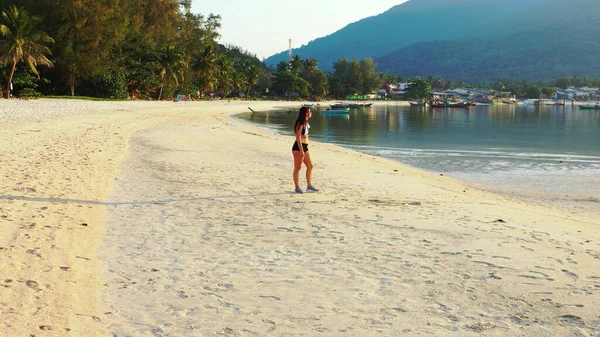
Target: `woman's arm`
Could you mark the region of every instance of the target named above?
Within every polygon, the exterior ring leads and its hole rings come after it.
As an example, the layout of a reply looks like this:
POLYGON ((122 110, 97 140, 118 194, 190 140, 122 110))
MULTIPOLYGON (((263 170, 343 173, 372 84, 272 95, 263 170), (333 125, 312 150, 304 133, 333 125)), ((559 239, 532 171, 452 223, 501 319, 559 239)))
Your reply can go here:
POLYGON ((304 152, 302 144, 302 131, 303 125, 298 125, 296 128, 296 139, 299 149, 302 154, 304 154, 304 152))

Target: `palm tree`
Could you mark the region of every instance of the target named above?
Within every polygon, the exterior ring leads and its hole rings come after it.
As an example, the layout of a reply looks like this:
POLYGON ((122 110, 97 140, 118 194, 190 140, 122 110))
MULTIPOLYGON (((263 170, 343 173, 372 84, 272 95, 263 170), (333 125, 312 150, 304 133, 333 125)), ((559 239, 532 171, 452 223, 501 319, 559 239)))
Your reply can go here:
POLYGON ((246 95, 247 99, 249 97, 249 93, 252 87, 253 87, 258 83, 260 76, 260 68, 253 64, 249 64, 247 69, 246 70, 247 90, 246 95))
POLYGON ((314 72, 318 70, 318 62, 316 59, 312 58, 308 58, 302 63, 304 63, 303 66, 304 70, 306 73, 310 73, 314 72))
POLYGON ((202 82, 200 90, 203 94, 214 90, 217 82, 217 77, 219 70, 219 64, 218 66, 219 57, 216 48, 213 44, 210 44, 201 52, 193 57, 190 67, 196 72, 196 77, 192 82, 202 79, 202 82))
POLYGON ((303 61, 301 59, 299 55, 294 55, 292 58, 290 66, 291 68, 292 73, 296 74, 297 75, 301 70, 303 65, 303 61))
POLYGON ((218 69, 216 85, 215 89, 226 95, 222 98, 226 97, 235 89, 237 80, 237 73, 234 67, 233 62, 229 56, 221 54, 218 60, 218 69))
POLYGON ((41 18, 30 16, 26 10, 19 9, 15 6, 11 6, 7 10, 3 11, 1 16, 0 31, 2 37, 0 40, 0 62, 10 65, 10 71, 6 91, 6 98, 10 98, 12 81, 16 67, 19 62, 25 62, 31 70, 39 79, 40 77, 36 67, 41 64, 52 68, 53 64, 45 55, 51 55, 50 49, 41 43, 52 43, 55 41, 44 32, 35 29, 36 25, 41 22, 41 18))
POLYGON ((161 85, 158 100, 161 100, 164 86, 167 80, 171 80, 176 84, 174 85, 179 85, 179 81, 180 77, 183 81, 183 73, 184 69, 188 67, 185 57, 184 53, 179 50, 176 45, 168 45, 163 51, 159 58, 159 62, 161 69, 160 73, 161 79, 161 85))

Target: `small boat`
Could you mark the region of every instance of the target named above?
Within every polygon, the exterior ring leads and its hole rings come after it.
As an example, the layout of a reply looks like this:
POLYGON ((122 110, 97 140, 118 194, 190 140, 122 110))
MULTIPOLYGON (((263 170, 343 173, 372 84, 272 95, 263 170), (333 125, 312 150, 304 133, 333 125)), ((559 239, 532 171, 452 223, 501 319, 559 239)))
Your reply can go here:
POLYGON ((346 109, 350 107, 350 105, 346 103, 340 103, 342 102, 330 105, 331 109, 346 109))
POLYGON ((597 104, 593 106, 585 105, 578 105, 579 109, 584 110, 600 110, 600 105, 598 104, 597 104))
POLYGON ((349 107, 344 109, 331 109, 323 110, 322 113, 324 115, 344 114, 348 114, 350 111, 349 107))
POLYGON ((427 104, 426 102, 422 101, 409 101, 410 106, 426 106, 427 104))
POLYGON ((301 105, 304 107, 312 107, 313 105, 314 104, 310 104, 306 103, 301 105))
POLYGON ((351 103, 347 105, 347 107, 352 108, 358 108, 369 107, 374 103, 351 103))
POLYGON ((537 99, 526 99, 528 100, 524 100, 523 103, 524 106, 540 106, 541 104, 541 100, 537 99))
POLYGON ((473 102, 451 102, 447 101, 443 102, 436 101, 432 101, 428 103, 430 107, 435 108, 465 108, 473 106, 477 105, 473 102))
MULTIPOLYGON (((474 106, 478 105, 474 102, 470 101, 465 101, 467 102, 460 102, 450 103, 449 107, 468 107, 474 106)), ((483 105, 485 105, 484 103, 483 105)))

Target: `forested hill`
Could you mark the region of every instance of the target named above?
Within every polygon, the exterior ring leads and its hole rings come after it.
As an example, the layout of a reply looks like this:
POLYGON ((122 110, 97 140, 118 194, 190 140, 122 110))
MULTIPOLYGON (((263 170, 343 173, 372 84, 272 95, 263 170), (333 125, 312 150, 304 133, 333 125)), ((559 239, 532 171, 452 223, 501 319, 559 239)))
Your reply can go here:
MULTIPOLYGON (((323 69, 331 68, 334 61, 342 57, 357 58, 382 56, 409 45, 420 42, 482 36, 497 36, 511 31, 517 27, 503 26, 500 18, 510 17, 524 11, 528 11, 547 0, 410 0, 376 16, 370 17, 351 24, 332 34, 315 40, 300 48, 294 50, 294 54, 299 54, 302 58, 315 57, 323 69)), ((267 65, 274 65, 287 59, 287 52, 284 51, 266 59, 267 65)))
MULTIPOLYGON (((315 57, 323 69, 329 70, 334 61, 344 56, 351 58, 373 57, 378 65, 376 70, 409 76, 434 74, 447 78, 469 82, 492 80, 503 77, 536 80, 556 78, 562 75, 598 75, 600 71, 594 56, 598 55, 600 40, 600 0, 591 0, 412 0, 395 7, 380 15, 356 22, 333 34, 316 40, 294 51, 303 57, 315 57)), ((267 64, 277 62, 286 56, 278 54, 268 59, 267 64)))
POLYGON ((440 41, 415 44, 375 60, 378 71, 393 74, 401 74, 408 77, 418 76, 423 77, 432 74, 456 81, 462 81, 470 83, 489 82, 502 78, 521 80, 547 81, 566 76, 600 76, 600 70, 598 58, 600 54, 600 45, 597 34, 584 30, 567 29, 559 31, 543 31, 516 33, 507 37, 495 40, 470 39, 466 40, 440 41), (577 36, 576 43, 571 37, 577 36))
POLYGON ((491 81, 503 78, 546 81, 564 76, 600 76, 598 57, 600 53, 600 0, 575 0, 571 1, 553 0, 531 13, 522 13, 506 20, 506 25, 523 27, 521 31, 501 37, 493 38, 476 38, 426 42, 411 45, 381 57, 375 57, 378 71, 409 76, 425 76, 432 74, 457 81, 474 82, 491 81), (528 21, 523 16, 527 14, 531 17, 528 21))

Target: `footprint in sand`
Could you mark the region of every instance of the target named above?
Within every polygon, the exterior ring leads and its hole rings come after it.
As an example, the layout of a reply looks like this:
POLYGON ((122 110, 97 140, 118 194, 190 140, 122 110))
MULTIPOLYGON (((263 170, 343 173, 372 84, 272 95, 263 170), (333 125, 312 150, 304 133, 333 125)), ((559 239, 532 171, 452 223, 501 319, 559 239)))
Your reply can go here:
POLYGON ((585 323, 581 317, 573 315, 563 315, 558 317, 561 323, 579 326, 580 327, 584 327, 585 323))
POLYGON ((37 281, 29 280, 25 282, 26 286, 36 291, 41 291, 41 290, 37 281))
POLYGON ((274 321, 266 319, 263 319, 262 322, 269 325, 268 331, 274 331, 276 328, 276 323, 274 321))

